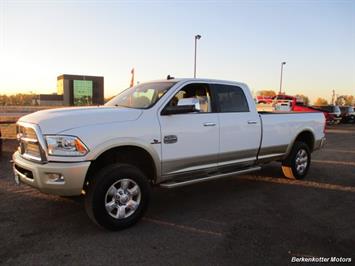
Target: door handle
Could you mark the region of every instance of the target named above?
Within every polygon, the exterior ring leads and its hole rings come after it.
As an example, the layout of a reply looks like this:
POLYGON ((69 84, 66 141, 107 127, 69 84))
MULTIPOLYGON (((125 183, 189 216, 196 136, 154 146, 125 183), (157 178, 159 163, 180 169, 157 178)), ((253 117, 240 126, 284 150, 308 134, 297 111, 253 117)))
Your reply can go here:
POLYGON ((168 136, 164 136, 164 143, 166 144, 170 144, 175 143, 179 140, 178 139, 176 135, 166 135, 168 136))
POLYGON ((248 121, 248 124, 257 124, 257 121, 253 121, 252 120, 248 121))
POLYGON ((206 122, 202 125, 206 127, 211 126, 216 126, 216 123, 210 122, 206 122))

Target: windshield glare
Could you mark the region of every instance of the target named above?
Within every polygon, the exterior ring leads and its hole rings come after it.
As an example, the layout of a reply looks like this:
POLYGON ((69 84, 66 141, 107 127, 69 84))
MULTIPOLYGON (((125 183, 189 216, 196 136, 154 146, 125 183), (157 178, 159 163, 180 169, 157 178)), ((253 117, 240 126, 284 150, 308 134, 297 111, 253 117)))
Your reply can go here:
POLYGON ((105 104, 107 106, 118 106, 132 108, 143 109, 147 109, 151 107, 171 88, 176 82, 153 82, 151 83, 143 83, 133 87, 125 90, 105 104))

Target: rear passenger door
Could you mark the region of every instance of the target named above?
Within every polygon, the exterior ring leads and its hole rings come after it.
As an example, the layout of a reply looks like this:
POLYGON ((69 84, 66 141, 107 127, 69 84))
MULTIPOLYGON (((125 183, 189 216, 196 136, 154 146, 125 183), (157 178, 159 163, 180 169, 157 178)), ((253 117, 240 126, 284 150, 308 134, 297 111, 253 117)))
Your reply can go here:
POLYGON ((242 168, 251 165, 255 163, 261 139, 261 125, 259 116, 253 104, 248 102, 245 92, 243 88, 235 85, 215 84, 211 85, 216 104, 218 115, 220 130, 220 141, 218 165, 220 167, 226 167, 233 166, 242 168))

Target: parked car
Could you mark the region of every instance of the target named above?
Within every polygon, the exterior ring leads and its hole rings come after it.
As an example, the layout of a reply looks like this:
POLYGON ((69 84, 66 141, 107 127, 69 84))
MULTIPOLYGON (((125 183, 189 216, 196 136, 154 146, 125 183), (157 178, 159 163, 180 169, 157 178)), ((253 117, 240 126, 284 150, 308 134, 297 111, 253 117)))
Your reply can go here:
POLYGON ((339 106, 333 105, 328 105, 324 106, 312 106, 313 108, 321 111, 325 113, 326 113, 326 120, 328 125, 332 125, 339 124, 342 119, 341 112, 339 106))
MULTIPOLYGON (((18 183, 25 183, 47 193, 66 196, 85 195, 85 207, 89 217, 98 224, 110 230, 118 230, 134 224, 141 218, 148 205, 151 185, 158 185, 164 188, 173 188, 228 176, 247 173, 259 170, 263 164, 274 161, 281 161, 283 173, 286 177, 299 179, 306 176, 311 163, 311 153, 324 145, 325 137, 324 131, 325 121, 323 114, 318 112, 277 114, 264 112, 258 114, 251 94, 246 84, 236 82, 202 79, 171 79, 140 84, 123 92, 108 102, 105 106, 64 108, 41 111, 22 117, 17 124, 18 128, 19 149, 13 156, 15 179, 18 183)), ((223 197, 223 193, 217 193, 219 197, 223 197)))
POLYGON ((348 106, 340 106, 342 120, 340 120, 344 123, 355 123, 355 112, 354 107, 348 106))

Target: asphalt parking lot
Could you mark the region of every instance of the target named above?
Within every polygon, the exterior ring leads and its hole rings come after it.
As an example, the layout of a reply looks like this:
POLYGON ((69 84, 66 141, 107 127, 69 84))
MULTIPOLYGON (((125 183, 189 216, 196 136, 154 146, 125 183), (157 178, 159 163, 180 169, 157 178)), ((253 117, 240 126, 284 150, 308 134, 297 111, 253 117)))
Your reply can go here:
POLYGON ((282 265, 290 263, 292 256, 321 257, 350 257, 355 260, 355 125, 339 125, 327 129, 327 142, 326 149, 313 153, 313 162, 307 178, 301 181, 290 180, 283 178, 279 163, 271 163, 255 174, 239 176, 170 190, 155 188, 149 210, 144 219, 135 226, 121 232, 109 232, 96 226, 87 217, 80 199, 75 200, 42 194, 31 188, 24 185, 18 186, 14 184, 11 166, 9 162, 11 154, 16 147, 15 141, 5 141, 3 154, 0 158, 0 264, 9 265, 54 265, 58 264, 91 265, 134 265, 138 264, 155 265, 282 265))

